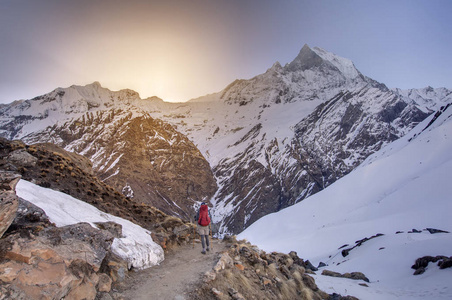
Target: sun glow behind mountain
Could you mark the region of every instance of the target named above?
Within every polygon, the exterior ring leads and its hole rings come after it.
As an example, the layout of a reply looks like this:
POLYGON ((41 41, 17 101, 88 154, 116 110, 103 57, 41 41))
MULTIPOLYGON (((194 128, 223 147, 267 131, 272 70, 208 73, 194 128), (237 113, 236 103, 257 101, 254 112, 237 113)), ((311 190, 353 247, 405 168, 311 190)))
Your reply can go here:
POLYGON ((393 1, 354 2, 324 1, 288 1, 282 2, 266 0, 229 1, 183 0, 132 0, 128 1, 106 0, 81 0, 75 1, 45 0, 39 1, 25 0, 19 1, 3 0, 0 7, 0 103, 7 103, 20 99, 28 99, 45 93, 59 86, 84 85, 97 81, 112 90, 129 88, 139 92, 142 98, 157 96, 167 101, 185 101, 221 90, 236 79, 247 79, 264 72, 278 60, 283 66, 294 58, 304 43, 321 47, 339 55, 350 58, 362 72, 390 87, 413 88, 450 86, 450 52, 452 23, 448 14, 451 3, 443 0, 433 2, 393 1))
MULTIPOLYGON (((29 91, 28 96, 41 94, 57 86, 65 87, 75 84, 83 85, 96 81, 113 90, 128 88, 138 91, 142 98, 157 96, 168 101, 185 101, 202 95, 220 90, 228 83, 235 79, 234 73, 239 73, 233 62, 238 60, 239 50, 236 45, 241 43, 231 30, 234 26, 227 25, 228 11, 233 14, 234 5, 213 5, 196 1, 192 3, 189 12, 184 11, 184 5, 171 2, 136 1, 128 2, 98 1, 94 3, 82 1, 71 3, 50 0, 38 3, 31 3, 24 8, 10 3, 11 13, 6 21, 9 25, 6 43, 16 43, 14 50, 6 49, 5 53, 16 59, 5 62, 5 67, 10 67, 14 70, 4 78, 10 87, 21 84, 15 78, 31 77, 40 90, 29 91), (38 25, 31 29, 16 20, 24 20, 38 25), (212 70, 217 70, 220 65, 222 71, 211 74, 212 70), (227 10, 216 15, 215 10, 227 10), (50 19, 48 11, 55 12, 50 19), (25 69, 25 73, 18 70, 25 69)), ((25 90, 22 82, 21 90, 25 90)))

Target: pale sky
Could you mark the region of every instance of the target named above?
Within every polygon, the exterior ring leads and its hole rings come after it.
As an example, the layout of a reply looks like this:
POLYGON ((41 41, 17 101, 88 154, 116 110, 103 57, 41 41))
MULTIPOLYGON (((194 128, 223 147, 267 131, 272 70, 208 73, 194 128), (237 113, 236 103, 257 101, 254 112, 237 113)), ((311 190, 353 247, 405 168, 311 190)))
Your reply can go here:
POLYGON ((362 73, 390 87, 419 88, 428 86, 452 88, 452 1, 444 0, 339 1, 251 0, 122 0, 0 0, 0 104, 22 99, 28 99, 47 93, 58 87, 67 87, 74 84, 83 85, 97 81, 111 90, 129 88, 139 92, 142 98, 157 96, 167 101, 184 101, 221 90, 235 79, 248 79, 264 72, 277 61, 283 65, 293 60, 304 45, 317 46, 351 60, 362 73))

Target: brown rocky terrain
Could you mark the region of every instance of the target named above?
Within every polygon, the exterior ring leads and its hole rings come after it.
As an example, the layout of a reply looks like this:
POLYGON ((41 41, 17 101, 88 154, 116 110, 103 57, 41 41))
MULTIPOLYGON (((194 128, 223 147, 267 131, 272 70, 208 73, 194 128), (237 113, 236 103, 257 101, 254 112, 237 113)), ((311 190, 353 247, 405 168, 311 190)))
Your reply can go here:
POLYGON ((293 251, 290 255, 279 253, 267 253, 248 243, 242 242, 234 242, 228 250, 222 253, 218 261, 211 271, 205 273, 203 282, 192 294, 193 299, 328 299, 329 295, 319 290, 313 278, 308 275, 305 263, 293 251))
POLYGON ((199 241, 193 245, 187 244, 168 254, 165 260, 161 265, 145 270, 133 273, 127 279, 116 286, 117 291, 113 296, 117 298, 126 300, 165 299, 228 299, 318 299, 351 300, 358 299, 352 296, 331 295, 319 290, 310 274, 313 274, 310 263, 299 258, 294 251, 289 254, 277 253, 267 253, 244 241, 237 242, 232 236, 222 240, 213 240, 211 251, 204 255, 200 253, 199 241))

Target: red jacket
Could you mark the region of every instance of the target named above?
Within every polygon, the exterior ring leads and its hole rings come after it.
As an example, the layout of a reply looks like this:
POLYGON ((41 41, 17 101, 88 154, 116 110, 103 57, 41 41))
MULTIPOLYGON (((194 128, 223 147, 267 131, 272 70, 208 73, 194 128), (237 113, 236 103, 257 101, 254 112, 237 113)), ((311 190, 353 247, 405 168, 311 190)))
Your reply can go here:
POLYGON ((201 205, 198 216, 198 224, 202 226, 207 226, 209 225, 211 221, 208 211, 208 206, 206 205, 201 205))

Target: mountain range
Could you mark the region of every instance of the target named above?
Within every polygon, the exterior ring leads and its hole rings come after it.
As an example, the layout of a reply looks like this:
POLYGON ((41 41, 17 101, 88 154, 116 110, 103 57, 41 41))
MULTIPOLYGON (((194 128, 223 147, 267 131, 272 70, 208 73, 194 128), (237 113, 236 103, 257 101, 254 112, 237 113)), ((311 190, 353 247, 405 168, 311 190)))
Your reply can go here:
POLYGON ((284 66, 277 62, 264 73, 248 80, 236 80, 221 91, 182 103, 168 103, 156 97, 141 99, 138 93, 131 90, 110 91, 96 82, 88 85, 59 88, 45 95, 0 106, 0 136, 11 140, 20 139, 29 144, 49 142, 86 157, 92 162, 94 174, 137 203, 150 204, 167 213, 189 220, 201 202, 210 202, 219 234, 239 233, 263 216, 295 204, 324 189, 356 168, 368 157, 390 143, 402 137, 430 115, 452 101, 452 91, 445 88, 432 88, 405 90, 391 89, 359 72, 351 61, 319 48, 305 45, 295 59, 284 66))

